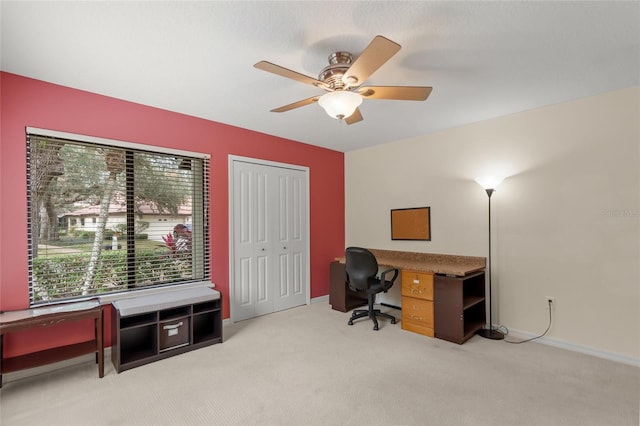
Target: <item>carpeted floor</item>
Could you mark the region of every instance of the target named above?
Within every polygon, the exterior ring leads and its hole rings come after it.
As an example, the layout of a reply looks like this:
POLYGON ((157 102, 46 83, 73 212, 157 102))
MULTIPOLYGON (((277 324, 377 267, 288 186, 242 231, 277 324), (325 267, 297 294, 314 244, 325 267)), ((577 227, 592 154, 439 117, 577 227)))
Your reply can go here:
POLYGON ((5 376, 5 384, 0 393, 0 422, 2 426, 25 425, 456 425, 639 425, 640 375, 639 368, 531 342, 517 345, 474 337, 462 346, 401 330, 400 321, 395 325, 383 320, 379 332, 373 332, 369 320, 360 320, 350 327, 346 324, 349 314, 335 311, 324 301, 225 326, 224 342, 117 374, 108 362, 103 379, 98 379, 95 364, 89 361, 44 374, 28 377, 5 376))

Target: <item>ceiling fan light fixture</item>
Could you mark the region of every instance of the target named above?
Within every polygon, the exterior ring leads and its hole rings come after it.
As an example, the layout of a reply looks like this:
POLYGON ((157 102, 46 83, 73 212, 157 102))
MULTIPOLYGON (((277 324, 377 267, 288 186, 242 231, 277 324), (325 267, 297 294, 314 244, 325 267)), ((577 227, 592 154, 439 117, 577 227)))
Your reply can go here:
POLYGON ((318 102, 320 105, 330 117, 337 119, 344 119, 351 116, 362 103, 363 99, 359 94, 349 91, 332 91, 321 96, 318 102))

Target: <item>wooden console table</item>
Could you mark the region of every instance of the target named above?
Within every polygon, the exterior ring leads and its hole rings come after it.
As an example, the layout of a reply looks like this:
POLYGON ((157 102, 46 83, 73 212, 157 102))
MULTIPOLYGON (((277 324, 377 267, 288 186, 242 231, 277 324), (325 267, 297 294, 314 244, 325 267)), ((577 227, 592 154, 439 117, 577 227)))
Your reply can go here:
POLYGON ((96 360, 100 379, 104 376, 103 308, 96 299, 90 301, 53 305, 30 309, 0 313, 0 387, 2 387, 2 374, 53 363, 91 353, 96 353, 96 360), (94 340, 62 346, 7 358, 3 358, 4 334, 37 328, 45 328, 88 319, 94 319, 94 340))

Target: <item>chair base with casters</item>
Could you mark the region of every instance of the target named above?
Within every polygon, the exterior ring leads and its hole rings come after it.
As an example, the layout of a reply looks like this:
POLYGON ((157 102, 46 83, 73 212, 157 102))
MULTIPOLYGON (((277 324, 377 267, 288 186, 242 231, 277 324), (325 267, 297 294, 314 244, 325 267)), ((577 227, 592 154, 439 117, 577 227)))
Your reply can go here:
POLYGON ((396 324, 396 317, 382 312, 378 309, 374 309, 375 298, 377 293, 386 292, 391 288, 399 273, 397 268, 389 269, 382 272, 377 277, 378 269, 378 265, 374 255, 366 249, 357 247, 348 247, 345 252, 346 262, 345 271, 347 284, 352 291, 367 291, 368 301, 368 309, 358 309, 354 310, 348 322, 348 325, 353 325, 353 321, 360 318, 368 317, 374 324, 373 330, 379 330, 378 317, 390 319, 392 324, 396 324), (386 277, 393 272, 393 276, 389 279, 386 277))
POLYGON ((374 325, 373 330, 379 330, 379 325, 376 317, 381 317, 385 318, 390 319, 391 324, 396 324, 396 318, 389 314, 381 312, 379 309, 374 309, 372 304, 374 304, 372 299, 375 299, 375 293, 373 297, 369 296, 368 308, 367 310, 363 309, 357 309, 352 312, 352 315, 348 321, 348 325, 353 325, 353 321, 360 318, 368 317, 373 321, 374 325))

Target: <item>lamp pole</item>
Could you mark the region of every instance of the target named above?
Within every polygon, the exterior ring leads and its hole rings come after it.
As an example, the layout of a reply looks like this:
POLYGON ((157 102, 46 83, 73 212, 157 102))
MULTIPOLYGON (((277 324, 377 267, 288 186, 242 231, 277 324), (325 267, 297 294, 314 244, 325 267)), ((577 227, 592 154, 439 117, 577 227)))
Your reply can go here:
POLYGON ((493 188, 486 188, 486 192, 488 196, 488 241, 489 245, 488 260, 488 266, 487 270, 488 278, 489 296, 488 300, 489 306, 489 328, 480 329, 477 334, 482 337, 494 340, 500 340, 504 339, 504 334, 493 328, 492 313, 492 285, 491 278, 492 274, 491 263, 491 254, 492 250, 491 245, 491 197, 495 189, 493 188))

